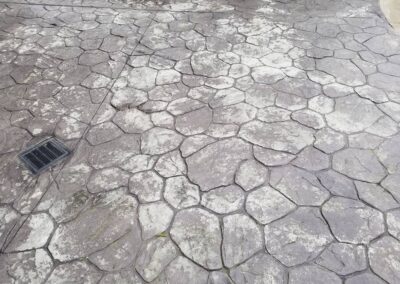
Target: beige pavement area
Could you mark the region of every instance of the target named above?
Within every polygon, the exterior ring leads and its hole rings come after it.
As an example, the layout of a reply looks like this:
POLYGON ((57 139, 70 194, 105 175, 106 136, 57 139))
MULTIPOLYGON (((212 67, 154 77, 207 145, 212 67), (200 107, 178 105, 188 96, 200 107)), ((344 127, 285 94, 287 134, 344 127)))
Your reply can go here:
POLYGON ((381 0, 380 2, 381 8, 387 19, 396 30, 400 31, 400 1, 398 0, 381 0))

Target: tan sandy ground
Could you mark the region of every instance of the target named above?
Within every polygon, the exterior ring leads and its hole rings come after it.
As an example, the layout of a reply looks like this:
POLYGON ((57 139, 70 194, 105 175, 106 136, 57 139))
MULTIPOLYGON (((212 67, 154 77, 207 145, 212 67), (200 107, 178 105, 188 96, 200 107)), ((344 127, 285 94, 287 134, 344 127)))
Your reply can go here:
POLYGON ((396 0, 381 0, 380 2, 382 10, 388 20, 391 24, 396 30, 400 30, 400 1, 396 0))

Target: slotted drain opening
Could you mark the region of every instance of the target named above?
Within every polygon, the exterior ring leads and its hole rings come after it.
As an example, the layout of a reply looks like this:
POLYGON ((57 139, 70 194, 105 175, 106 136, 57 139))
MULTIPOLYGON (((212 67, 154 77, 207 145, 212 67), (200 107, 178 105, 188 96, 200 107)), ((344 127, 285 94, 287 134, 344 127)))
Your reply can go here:
POLYGON ((37 144, 36 144, 19 154, 18 156, 28 169, 35 175, 40 173, 56 163, 70 154, 70 151, 61 142, 54 138, 49 138, 37 144))

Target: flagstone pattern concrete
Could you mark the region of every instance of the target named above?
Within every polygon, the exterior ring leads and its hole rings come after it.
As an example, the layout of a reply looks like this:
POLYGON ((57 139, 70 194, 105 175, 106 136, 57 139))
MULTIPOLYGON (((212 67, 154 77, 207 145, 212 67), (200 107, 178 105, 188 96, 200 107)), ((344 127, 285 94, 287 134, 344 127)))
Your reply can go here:
POLYGON ((173 284, 356 283, 400 283, 400 37, 383 18, 376 0, 208 1, 192 0, 158 1, 80 0, 0 0, 0 283, 169 283, 173 284), (20 150, 48 136, 55 136, 73 150, 71 157, 39 176, 31 176, 16 158, 20 150))

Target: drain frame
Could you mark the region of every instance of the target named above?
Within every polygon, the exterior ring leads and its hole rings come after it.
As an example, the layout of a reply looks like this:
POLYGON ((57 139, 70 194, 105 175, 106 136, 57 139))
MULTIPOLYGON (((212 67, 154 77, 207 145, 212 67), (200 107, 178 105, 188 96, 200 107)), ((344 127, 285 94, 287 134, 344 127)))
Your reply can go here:
POLYGON ((33 175, 37 175, 41 173, 57 163, 71 154, 71 151, 62 143, 57 139, 53 137, 50 137, 46 139, 29 147, 25 150, 18 154, 18 158, 33 175))

